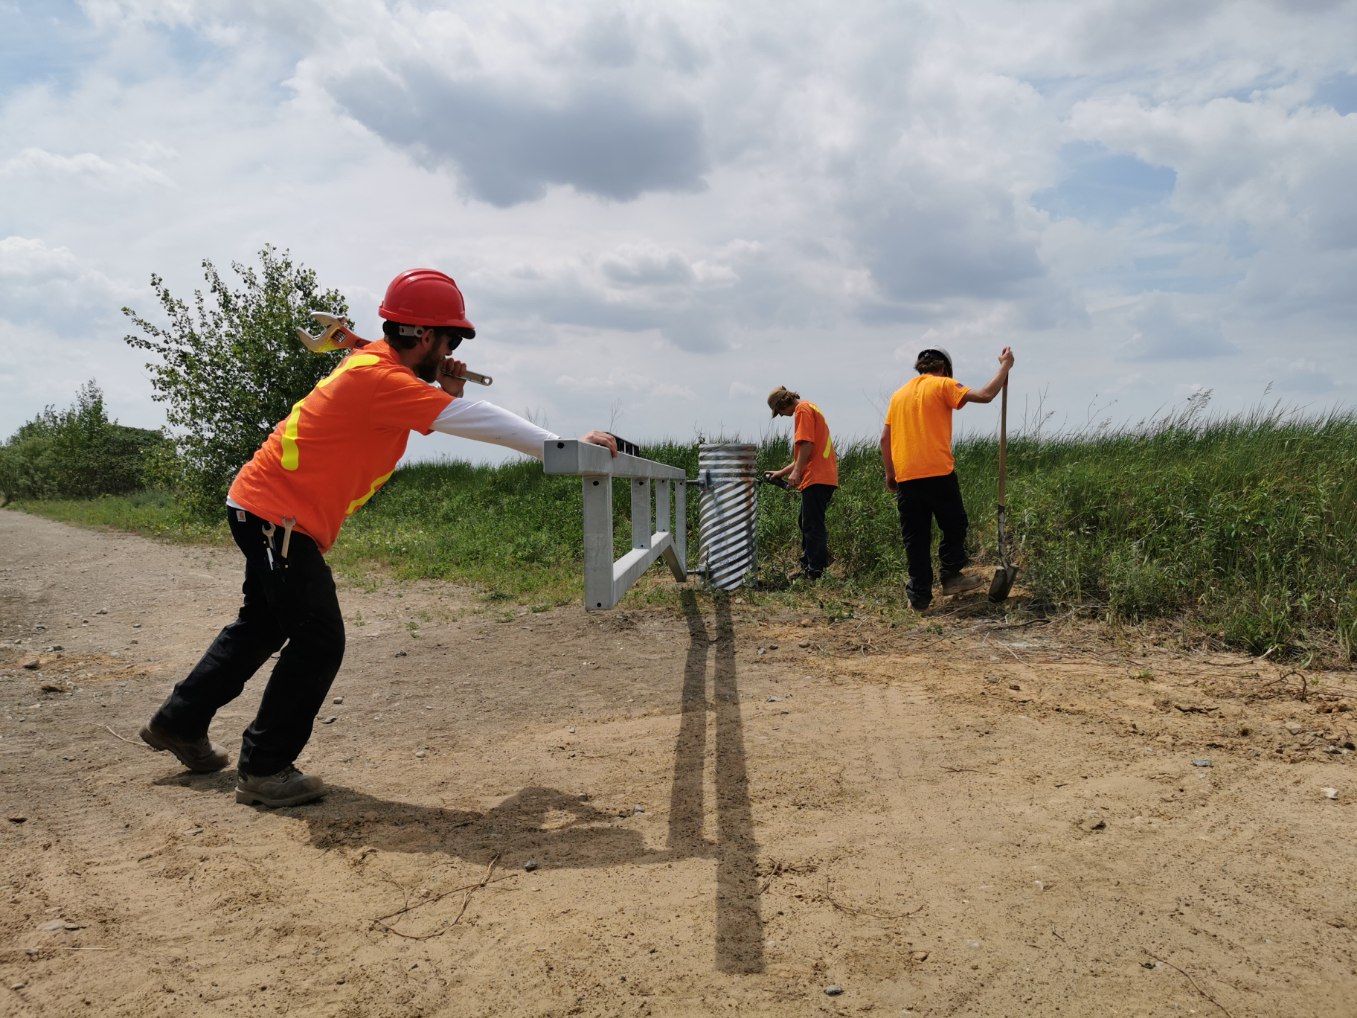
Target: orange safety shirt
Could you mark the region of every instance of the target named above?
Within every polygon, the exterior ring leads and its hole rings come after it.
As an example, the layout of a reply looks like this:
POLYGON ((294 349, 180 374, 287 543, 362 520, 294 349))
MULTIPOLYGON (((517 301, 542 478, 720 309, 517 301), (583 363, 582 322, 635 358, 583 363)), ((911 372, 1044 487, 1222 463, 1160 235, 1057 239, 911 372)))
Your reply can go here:
POLYGON ((289 416, 279 423, 233 481, 228 496, 233 503, 266 520, 279 524, 288 518, 296 518, 295 530, 314 539, 323 553, 331 548, 345 519, 359 509, 389 479, 404 452, 411 431, 429 434, 436 418, 454 400, 450 394, 419 379, 412 369, 399 363, 395 350, 384 341, 377 341, 350 354, 304 398, 295 403, 289 416))
POLYGON ((795 408, 793 416, 794 434, 794 446, 802 442, 810 442, 812 449, 810 459, 803 472, 798 490, 817 484, 838 487, 837 458, 826 420, 820 409, 808 400, 800 400, 795 408))
POLYGON ((891 452, 896 481, 949 475, 954 469, 954 459, 951 447, 953 410, 959 409, 969 388, 950 378, 924 373, 912 379, 894 393, 890 401, 885 423, 891 428, 891 452))

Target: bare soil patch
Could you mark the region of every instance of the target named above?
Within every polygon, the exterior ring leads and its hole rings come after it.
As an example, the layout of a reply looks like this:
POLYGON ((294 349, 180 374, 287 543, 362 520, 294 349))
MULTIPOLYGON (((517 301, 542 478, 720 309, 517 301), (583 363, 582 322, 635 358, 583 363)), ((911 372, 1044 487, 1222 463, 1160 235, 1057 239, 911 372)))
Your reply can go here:
MULTIPOLYGON (((233 551, 168 546, 0 511, 0 850, 5 861, 0 930, 0 1015, 230 1016, 751 1015, 1119 1015, 1342 1016, 1357 1014, 1357 784, 1352 781, 1357 686, 1351 673, 1301 673, 1236 655, 1189 655, 1076 624, 1015 624, 983 602, 903 628, 791 615, 694 592, 674 610, 499 612, 454 588, 425 584, 341 589, 349 630, 349 655, 301 765, 333 786, 321 803, 269 812, 235 804, 232 772, 194 777, 136 740, 136 731, 236 608, 240 565, 233 551)), ((212 735, 234 752, 263 684, 259 681, 217 718, 212 735)))

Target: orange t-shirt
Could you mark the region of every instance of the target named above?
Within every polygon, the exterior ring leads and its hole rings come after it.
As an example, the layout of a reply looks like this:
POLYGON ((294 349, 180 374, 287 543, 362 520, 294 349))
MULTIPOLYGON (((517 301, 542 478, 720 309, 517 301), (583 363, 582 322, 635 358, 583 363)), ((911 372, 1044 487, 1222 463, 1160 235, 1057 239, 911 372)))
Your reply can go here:
POLYGON ((959 408, 969 388, 952 379, 924 373, 912 379, 894 393, 890 401, 885 423, 891 428, 891 454, 897 482, 946 475, 954 471, 954 460, 951 447, 953 411, 959 408))
POLYGON ((810 458, 803 472, 799 490, 817 484, 838 487, 837 458, 825 417, 818 407, 807 400, 800 400, 795 408, 793 416, 794 434, 794 446, 803 441, 811 443, 812 450, 810 458))
POLYGON ((433 423, 454 397, 420 379, 397 359, 396 352, 383 340, 350 353, 279 423, 236 477, 227 496, 235 504, 264 519, 279 524, 286 518, 296 518, 296 530, 314 539, 323 553, 331 548, 345 519, 356 511, 389 479, 405 450, 410 431, 429 434, 433 423))

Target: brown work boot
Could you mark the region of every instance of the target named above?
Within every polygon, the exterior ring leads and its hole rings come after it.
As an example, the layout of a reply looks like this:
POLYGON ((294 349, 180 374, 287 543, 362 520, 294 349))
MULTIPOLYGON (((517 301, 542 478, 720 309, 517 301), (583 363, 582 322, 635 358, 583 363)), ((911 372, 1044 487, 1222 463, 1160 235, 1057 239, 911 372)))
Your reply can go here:
POLYGON ((155 750, 171 752, 186 768, 196 773, 211 773, 224 768, 229 761, 227 753, 219 746, 211 743, 206 735, 191 739, 183 738, 167 730, 153 719, 140 729, 139 737, 155 750))
POLYGON ((944 577, 941 584, 942 592, 945 596, 951 596, 973 590, 983 585, 985 581, 981 578, 976 576, 969 576, 959 573, 950 576, 944 577))
POLYGON ((325 792, 324 782, 318 777, 304 775, 295 766, 289 765, 277 773, 265 776, 251 776, 240 771, 234 797, 238 803, 275 807, 299 805, 320 798, 325 792))

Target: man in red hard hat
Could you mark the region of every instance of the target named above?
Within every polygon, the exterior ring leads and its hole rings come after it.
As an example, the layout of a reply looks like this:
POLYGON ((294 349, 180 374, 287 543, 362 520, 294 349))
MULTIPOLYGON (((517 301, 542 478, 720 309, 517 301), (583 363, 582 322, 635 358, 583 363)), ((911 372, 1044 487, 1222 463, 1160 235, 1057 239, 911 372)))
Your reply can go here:
POLYGON ((931 348, 919 352, 914 369, 919 373, 892 395, 880 441, 887 490, 895 492, 909 575, 905 591, 912 607, 921 612, 931 604, 934 578, 931 547, 933 519, 937 520, 942 535, 939 550, 942 594, 953 595, 980 587, 984 581, 961 572, 968 561, 965 545, 969 523, 955 470, 952 446, 952 413, 968 403, 989 404, 1001 390, 1014 360, 1010 347, 1002 348, 998 372, 985 386, 974 390, 953 379, 952 359, 945 349, 931 348))
MULTIPOLYGON (((462 341, 475 336, 460 290, 450 277, 434 269, 412 269, 394 278, 379 309, 385 338, 353 351, 280 421, 230 486, 227 499, 228 526, 245 559, 244 601, 236 619, 222 630, 194 669, 176 687, 139 734, 152 748, 171 752, 192 772, 213 772, 228 765, 227 753, 207 739, 208 724, 272 655, 279 654, 253 721, 244 732, 238 762, 237 802, 283 807, 312 801, 325 793, 321 779, 303 774, 294 766, 344 657, 345 633, 333 578, 324 558, 343 524, 392 476, 412 431, 444 433, 502 445, 541 459, 544 442, 560 437, 490 402, 463 398, 465 364, 450 356, 462 341)), ((617 450, 612 436, 593 430, 580 440, 617 450)))

